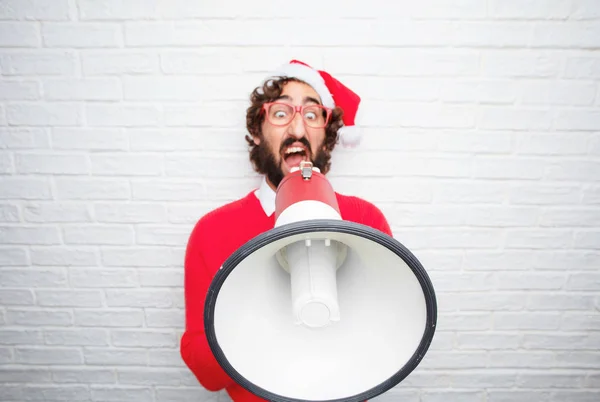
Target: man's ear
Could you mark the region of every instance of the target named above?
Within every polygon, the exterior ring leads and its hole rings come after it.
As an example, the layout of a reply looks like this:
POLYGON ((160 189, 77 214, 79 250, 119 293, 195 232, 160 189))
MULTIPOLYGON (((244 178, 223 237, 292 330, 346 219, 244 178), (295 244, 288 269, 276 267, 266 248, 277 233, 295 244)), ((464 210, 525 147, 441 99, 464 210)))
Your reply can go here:
POLYGON ((257 147, 260 143, 260 137, 257 135, 253 135, 253 141, 257 147))

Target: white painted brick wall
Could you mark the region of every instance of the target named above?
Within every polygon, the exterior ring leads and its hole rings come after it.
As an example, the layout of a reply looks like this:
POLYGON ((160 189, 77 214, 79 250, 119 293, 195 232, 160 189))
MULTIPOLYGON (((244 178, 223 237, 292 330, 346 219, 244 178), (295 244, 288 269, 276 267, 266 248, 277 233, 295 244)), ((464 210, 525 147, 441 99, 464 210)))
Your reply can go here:
POLYGON ((258 183, 247 160, 243 135, 247 95, 269 70, 293 57, 330 71, 359 92, 364 99, 365 137, 360 149, 335 151, 331 180, 339 191, 359 195, 376 203, 386 214, 397 238, 421 258, 437 289, 440 322, 431 349, 420 366, 397 388, 375 399, 383 401, 464 402, 596 401, 600 399, 600 41, 600 3, 596 0, 457 0, 337 2, 310 0, 295 5, 265 1, 119 0, 0 0, 0 400, 5 401, 227 401, 226 394, 203 391, 181 360, 177 346, 184 325, 182 260, 187 237, 197 219, 211 209, 243 195, 258 183))

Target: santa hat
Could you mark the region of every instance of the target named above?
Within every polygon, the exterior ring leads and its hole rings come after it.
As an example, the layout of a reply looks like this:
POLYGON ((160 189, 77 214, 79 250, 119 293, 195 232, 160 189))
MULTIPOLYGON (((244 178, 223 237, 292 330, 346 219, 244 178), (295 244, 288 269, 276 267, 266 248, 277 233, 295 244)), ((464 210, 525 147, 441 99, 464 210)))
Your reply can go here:
POLYGON ((271 78, 276 77, 293 77, 305 82, 309 85, 317 92, 321 99, 324 106, 331 108, 338 106, 343 110, 343 125, 338 131, 338 136, 344 146, 352 146, 357 145, 360 141, 361 134, 359 129, 356 125, 357 116, 359 111, 359 106, 361 99, 358 95, 329 74, 327 72, 314 69, 307 64, 297 60, 291 60, 290 62, 281 66, 271 74, 271 78))

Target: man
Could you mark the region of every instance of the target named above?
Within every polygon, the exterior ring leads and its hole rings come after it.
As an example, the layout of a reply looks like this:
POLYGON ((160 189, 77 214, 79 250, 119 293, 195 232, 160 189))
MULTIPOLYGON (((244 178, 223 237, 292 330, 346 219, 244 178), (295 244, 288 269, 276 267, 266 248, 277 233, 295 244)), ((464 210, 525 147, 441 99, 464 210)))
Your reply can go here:
MULTIPOLYGON (((352 132, 360 98, 338 81, 325 72, 315 70, 303 63, 293 60, 252 92, 250 106, 247 110, 247 140, 250 147, 250 159, 256 171, 264 175, 260 187, 235 201, 209 212, 198 221, 190 236, 185 258, 185 281, 186 327, 181 342, 181 354, 184 361, 203 387, 211 391, 225 389, 234 401, 248 402, 264 400, 247 391, 233 381, 218 364, 209 347, 204 331, 204 300, 213 277, 228 257, 250 239, 274 227, 275 192, 282 178, 303 160, 309 160, 325 174, 329 171, 331 154, 339 138, 345 143, 355 143, 357 138, 352 132)), ((342 219, 370 226, 392 236, 391 230, 381 211, 372 204, 359 198, 336 193, 342 219)))

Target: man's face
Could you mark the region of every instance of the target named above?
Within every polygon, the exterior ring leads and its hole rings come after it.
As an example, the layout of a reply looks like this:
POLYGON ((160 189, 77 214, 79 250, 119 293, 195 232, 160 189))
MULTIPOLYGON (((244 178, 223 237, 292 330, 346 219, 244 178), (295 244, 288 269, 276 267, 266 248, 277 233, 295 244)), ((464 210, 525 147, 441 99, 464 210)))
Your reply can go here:
MULTIPOLYGON (((266 117, 261 127, 263 136, 262 140, 256 136, 253 141, 259 146, 259 150, 268 181, 276 188, 285 175, 289 174, 292 168, 299 165, 301 161, 311 161, 315 167, 323 169, 326 162, 326 156, 324 152, 325 128, 313 128, 306 125, 300 113, 296 113, 292 121, 284 126, 277 126, 270 123, 266 117)), ((298 82, 290 81, 285 85, 278 101, 285 102, 295 106, 320 105, 321 101, 315 90, 309 85, 298 82)))

